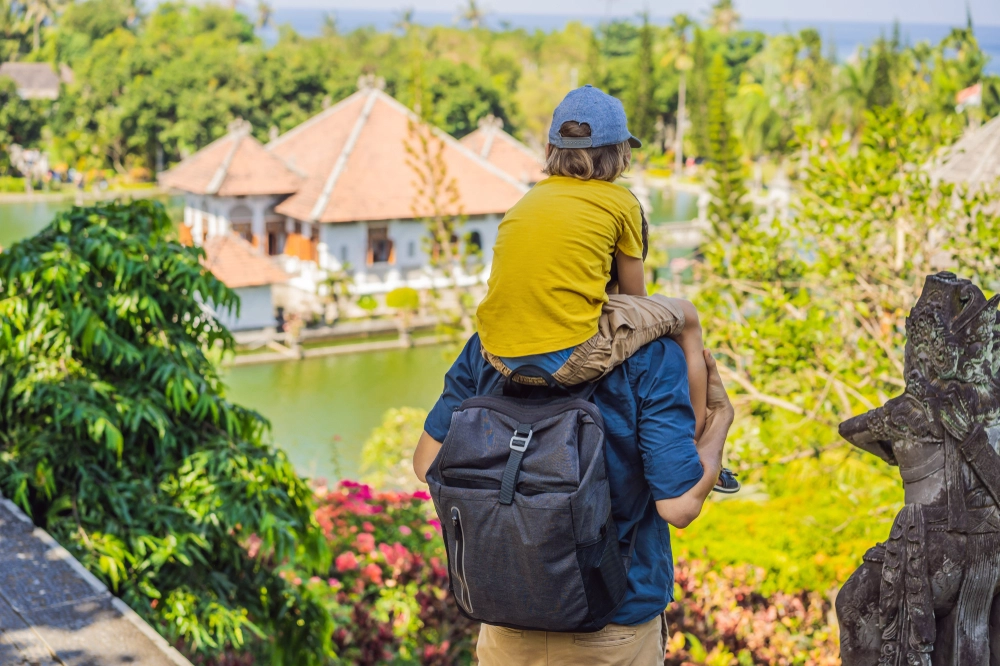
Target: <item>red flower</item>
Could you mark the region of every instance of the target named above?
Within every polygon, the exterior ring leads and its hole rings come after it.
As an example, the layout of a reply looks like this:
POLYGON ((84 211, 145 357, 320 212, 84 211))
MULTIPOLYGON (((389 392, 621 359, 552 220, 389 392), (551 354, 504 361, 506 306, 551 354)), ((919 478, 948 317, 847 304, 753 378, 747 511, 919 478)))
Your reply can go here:
POLYGON ((362 570, 362 574, 371 580, 375 585, 382 585, 382 570, 376 563, 370 563, 362 570))
POLYGON ((360 553, 369 553, 373 551, 375 547, 375 540, 373 535, 368 533, 360 533, 355 540, 355 546, 360 553))
POLYGON ((422 490, 418 490, 413 493, 412 497, 415 499, 427 501, 431 500, 431 495, 427 492, 422 490))
POLYGON ((354 553, 349 551, 338 556, 335 561, 335 565, 338 571, 343 572, 357 569, 358 565, 358 560, 354 553))

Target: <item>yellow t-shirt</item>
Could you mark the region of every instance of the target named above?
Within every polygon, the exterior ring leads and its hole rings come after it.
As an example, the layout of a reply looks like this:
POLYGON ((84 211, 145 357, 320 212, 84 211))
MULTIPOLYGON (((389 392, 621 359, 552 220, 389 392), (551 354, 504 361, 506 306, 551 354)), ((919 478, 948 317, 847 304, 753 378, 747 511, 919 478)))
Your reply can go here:
POLYGON ((477 312, 479 333, 483 346, 495 356, 514 357, 553 352, 578 345, 595 335, 603 304, 609 300, 605 290, 610 274, 612 256, 618 251, 635 258, 642 258, 641 215, 638 201, 625 187, 599 180, 584 181, 570 177, 552 176, 537 184, 507 212, 499 227, 487 293, 477 312))

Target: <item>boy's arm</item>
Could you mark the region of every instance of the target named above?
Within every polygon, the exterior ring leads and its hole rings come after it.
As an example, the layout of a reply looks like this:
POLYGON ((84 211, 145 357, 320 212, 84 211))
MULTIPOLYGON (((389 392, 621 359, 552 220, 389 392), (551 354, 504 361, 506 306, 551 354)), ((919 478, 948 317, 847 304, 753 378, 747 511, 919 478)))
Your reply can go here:
POLYGON ((421 435, 413 456, 413 465, 414 473, 420 481, 426 483, 426 474, 430 466, 440 450, 442 444, 425 431, 421 435))
POLYGON ((619 251, 616 255, 618 278, 618 293, 626 295, 641 296, 646 296, 646 291, 644 282, 645 278, 645 273, 642 259, 632 257, 619 251))

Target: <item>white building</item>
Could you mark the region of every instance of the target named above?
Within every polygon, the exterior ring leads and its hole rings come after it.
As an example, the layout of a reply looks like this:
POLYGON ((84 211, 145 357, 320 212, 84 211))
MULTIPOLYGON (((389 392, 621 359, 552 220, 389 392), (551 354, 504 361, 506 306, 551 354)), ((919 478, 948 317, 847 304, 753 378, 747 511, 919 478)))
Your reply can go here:
POLYGON ((184 225, 192 243, 201 244, 211 238, 235 233, 243 236, 260 255, 270 255, 291 277, 289 285, 315 295, 329 270, 347 269, 353 276, 355 293, 382 294, 401 285, 423 290, 445 278, 432 270, 430 253, 434 252, 425 220, 436 215, 461 216, 466 222, 456 235, 479 246, 486 271, 458 278, 478 283, 487 275, 499 222, 506 211, 527 191, 528 185, 442 131, 424 124, 414 113, 383 92, 370 78, 361 90, 265 145, 254 140, 245 124, 235 124, 230 133, 161 175, 161 185, 186 194, 184 225))

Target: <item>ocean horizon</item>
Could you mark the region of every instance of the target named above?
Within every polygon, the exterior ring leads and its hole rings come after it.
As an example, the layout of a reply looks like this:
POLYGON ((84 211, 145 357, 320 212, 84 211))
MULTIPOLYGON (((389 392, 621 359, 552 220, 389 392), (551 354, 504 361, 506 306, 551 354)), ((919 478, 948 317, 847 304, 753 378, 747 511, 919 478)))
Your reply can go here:
MULTIPOLYGON (((747 18, 742 23, 744 27, 771 35, 813 28, 821 32, 826 50, 833 42, 839 63, 845 61, 863 47, 871 44, 881 36, 891 36, 895 27, 891 22, 781 20, 747 18)), ((402 15, 402 11, 353 9, 328 10, 310 7, 279 7, 274 10, 273 26, 260 33, 268 41, 276 41, 278 32, 277 26, 287 25, 303 36, 317 36, 321 31, 326 16, 335 17, 339 31, 346 32, 367 27, 380 31, 396 30, 402 15)), ((535 14, 491 12, 484 17, 484 26, 494 29, 521 29, 531 32, 560 30, 574 20, 593 27, 614 20, 637 20, 636 16, 595 15, 535 14)), ((909 23, 904 21, 899 23, 902 44, 915 44, 921 42, 937 43, 958 25, 923 23, 909 23)), ((1000 25, 973 25, 982 49, 991 57, 986 70, 990 73, 1000 73, 1000 25)), ((419 25, 457 25, 461 23, 457 12, 414 11, 412 20, 419 25)), ((652 15, 651 20, 658 25, 668 23, 671 17, 664 15, 652 15)))

